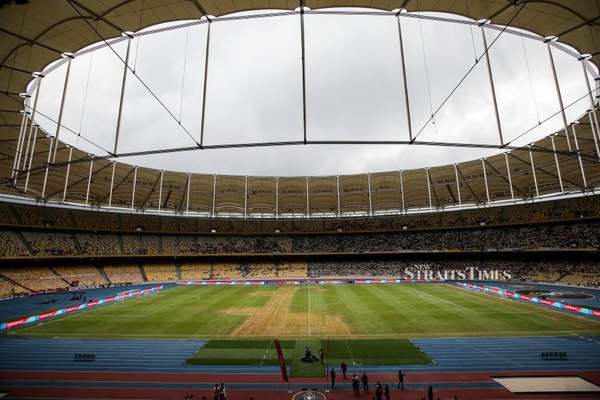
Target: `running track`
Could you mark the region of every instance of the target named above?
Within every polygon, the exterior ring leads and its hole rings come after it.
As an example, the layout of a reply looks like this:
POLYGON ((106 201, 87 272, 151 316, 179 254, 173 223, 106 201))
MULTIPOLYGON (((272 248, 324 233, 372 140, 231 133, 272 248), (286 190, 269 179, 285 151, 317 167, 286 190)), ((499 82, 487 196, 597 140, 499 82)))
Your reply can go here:
MULTIPOLYGON (((69 397, 78 398, 102 397, 107 398, 182 398, 189 393, 209 395, 213 383, 222 380, 227 382, 232 398, 247 400, 249 395, 261 393, 256 399, 282 399, 289 398, 278 374, 277 366, 237 366, 233 367, 193 366, 185 364, 185 359, 206 342, 202 341, 176 340, 102 340, 32 339, 17 337, 1 337, 0 342, 0 391, 10 392, 14 397, 57 398, 69 397), (96 362, 77 362, 72 359, 75 352, 96 353, 96 362)), ((498 375, 533 374, 578 374, 600 385, 600 337, 565 336, 561 337, 455 338, 433 339, 414 339, 414 343, 435 360, 435 364, 419 366, 374 366, 366 367, 350 365, 350 372, 369 373, 373 383, 377 380, 394 384, 396 371, 401 368, 407 372, 407 390, 396 394, 394 399, 420 399, 430 383, 439 395, 451 397, 457 394, 461 399, 478 398, 522 398, 505 390, 491 378, 498 375), (543 351, 566 351, 570 358, 565 361, 542 361, 539 354, 543 351)), ((322 378, 292 379, 291 389, 296 390, 307 387, 325 389, 326 383, 322 378)), ((329 398, 351 399, 350 386, 345 381, 329 398)), ((600 398, 598 395, 582 394, 572 398, 600 398)))

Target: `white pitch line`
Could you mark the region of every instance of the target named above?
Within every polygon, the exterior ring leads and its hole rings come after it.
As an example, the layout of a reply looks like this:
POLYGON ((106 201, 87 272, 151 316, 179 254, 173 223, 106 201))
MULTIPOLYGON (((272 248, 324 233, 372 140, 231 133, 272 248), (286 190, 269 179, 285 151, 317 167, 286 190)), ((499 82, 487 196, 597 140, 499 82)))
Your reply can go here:
POLYGON ((308 336, 312 335, 311 334, 311 321, 310 304, 310 299, 311 301, 310 292, 310 286, 308 286, 308 336))

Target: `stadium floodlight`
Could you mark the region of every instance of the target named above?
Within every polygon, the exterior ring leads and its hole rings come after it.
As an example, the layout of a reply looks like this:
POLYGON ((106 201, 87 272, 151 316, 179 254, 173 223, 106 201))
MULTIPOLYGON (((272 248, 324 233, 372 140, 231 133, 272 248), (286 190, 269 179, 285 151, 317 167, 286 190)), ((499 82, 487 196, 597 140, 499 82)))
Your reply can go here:
POLYGON ((544 43, 553 42, 557 42, 558 40, 558 36, 552 35, 544 37, 544 43))
POLYGON ((491 24, 491 20, 489 19, 480 19, 476 21, 480 27, 481 26, 491 24))
POLYGON ((41 72, 33 72, 32 75, 34 78, 42 78, 46 76, 41 72))
POLYGON ((72 59, 76 57, 75 56, 74 53, 68 52, 63 52, 62 54, 61 52, 61 57, 64 58, 68 58, 72 59))
POLYGON ((580 62, 582 60, 589 60, 593 58, 593 56, 591 54, 587 53, 586 54, 582 54, 579 58, 580 62))

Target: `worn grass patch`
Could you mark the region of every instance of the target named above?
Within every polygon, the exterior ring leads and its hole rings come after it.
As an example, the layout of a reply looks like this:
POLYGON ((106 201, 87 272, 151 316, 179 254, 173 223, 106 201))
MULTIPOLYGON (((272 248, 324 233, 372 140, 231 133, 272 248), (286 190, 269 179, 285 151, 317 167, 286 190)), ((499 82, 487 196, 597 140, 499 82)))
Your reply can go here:
POLYGON ((422 337, 507 336, 569 335, 573 334, 600 335, 600 321, 548 309, 535 305, 472 292, 442 284, 390 284, 348 285, 277 286, 273 285, 247 286, 185 286, 72 315, 47 321, 8 333, 27 336, 101 338, 225 339, 229 338, 266 339, 387 339, 422 337))

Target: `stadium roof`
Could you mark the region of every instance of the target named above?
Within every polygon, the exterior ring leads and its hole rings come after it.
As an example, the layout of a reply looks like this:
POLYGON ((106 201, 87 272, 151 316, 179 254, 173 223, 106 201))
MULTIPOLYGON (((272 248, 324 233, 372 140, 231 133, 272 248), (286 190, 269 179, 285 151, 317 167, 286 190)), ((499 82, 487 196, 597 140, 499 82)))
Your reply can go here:
MULTIPOLYGON (((1 193, 44 200, 141 209, 157 209, 227 215, 310 215, 371 214, 446 207, 533 198, 565 192, 589 192, 600 184, 600 168, 596 137, 590 124, 594 117, 591 113, 578 124, 569 127, 568 136, 563 131, 537 142, 532 148, 515 149, 489 158, 433 168, 335 177, 264 177, 218 176, 160 171, 91 157, 77 149, 62 145, 58 147, 55 163, 48 167, 48 154, 51 138, 37 131, 35 153, 31 160, 31 172, 22 171, 14 185, 13 164, 22 117, 23 99, 19 96, 31 80, 33 72, 41 70, 64 53, 72 53, 100 39, 85 20, 93 21, 101 38, 111 38, 163 22, 210 16, 220 16, 240 11, 270 9, 293 10, 302 5, 298 2, 273 0, 231 1, 201 0, 128 0, 124 1, 48 0, 32 0, 26 6, 2 0, 0 11, 0 82, 2 93, 0 97, 0 139, 2 146, 0 165, 1 193)), ((435 11, 459 14, 475 20, 489 20, 498 25, 508 24, 534 32, 544 37, 557 36, 562 43, 572 46, 582 54, 590 54, 597 66, 600 59, 600 9, 595 1, 581 0, 478 1, 434 0, 364 1, 319 1, 302 2, 311 9, 334 7, 367 7, 389 11, 404 8, 410 11, 435 11), (519 18, 513 18, 519 9, 519 18)))

